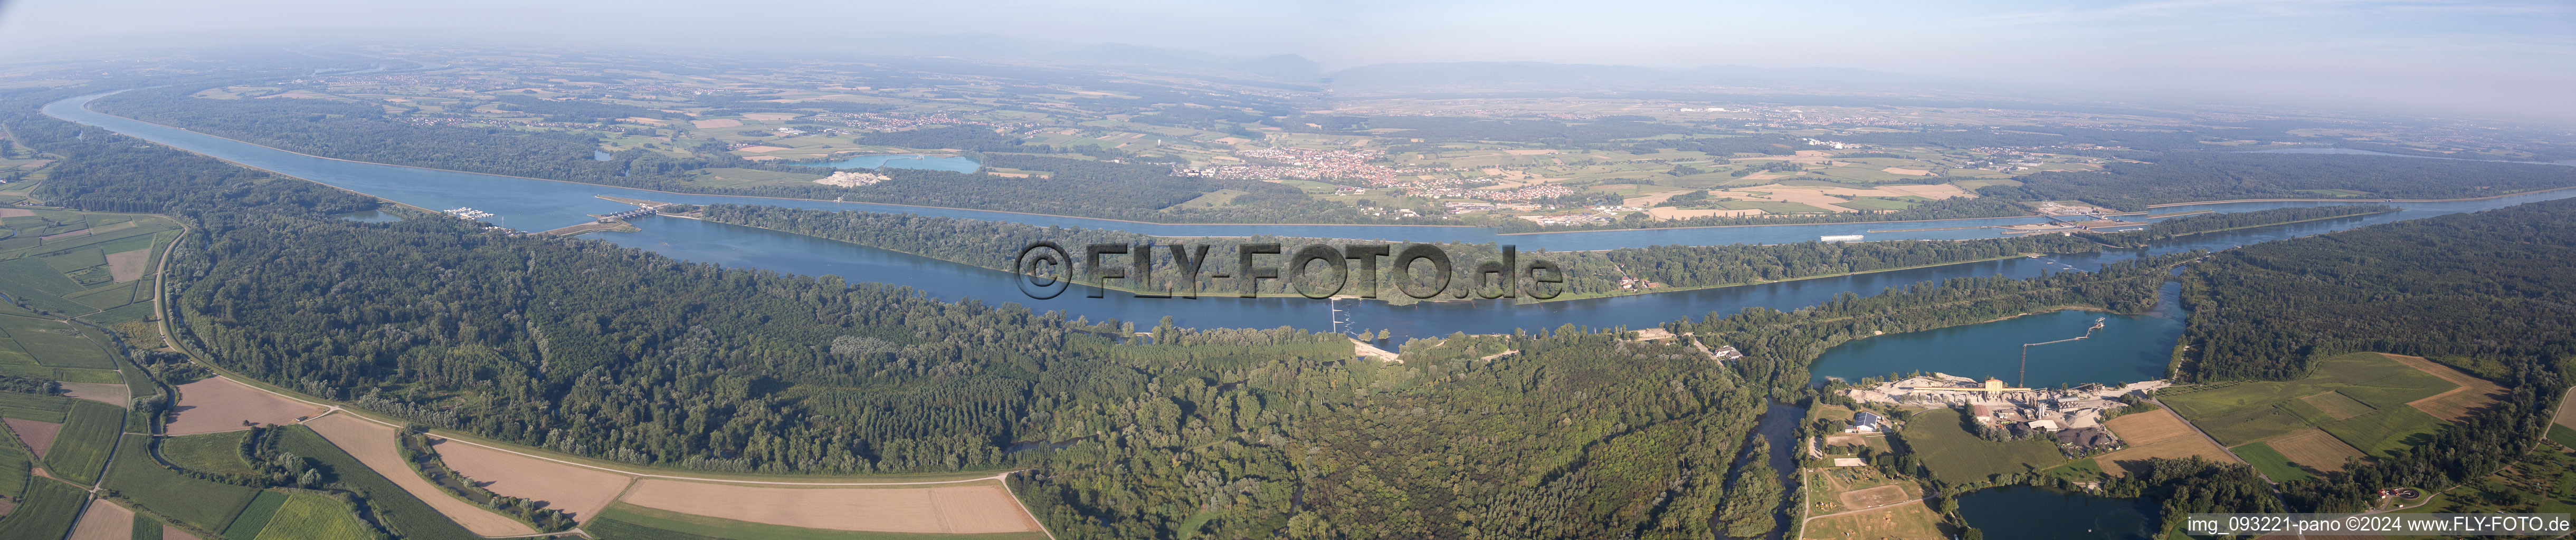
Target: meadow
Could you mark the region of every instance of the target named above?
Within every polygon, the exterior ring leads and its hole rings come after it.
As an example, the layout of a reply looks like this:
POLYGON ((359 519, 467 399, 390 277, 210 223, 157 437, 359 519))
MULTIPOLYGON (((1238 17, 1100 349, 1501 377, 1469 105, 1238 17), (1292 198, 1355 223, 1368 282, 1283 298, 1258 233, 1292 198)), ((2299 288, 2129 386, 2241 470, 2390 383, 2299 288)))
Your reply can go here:
POLYGON ((1961 426, 1961 417, 1956 410, 1944 408, 1917 413, 1897 435, 1938 481, 1951 484, 1963 484, 1990 481, 1992 475, 2021 473, 2034 469, 2046 469, 2068 461, 2050 438, 2036 438, 2005 442, 1988 441, 1968 432, 1961 426))
POLYGON ((2320 359, 2309 375, 2298 380, 2233 382, 2167 390, 2159 399, 2279 481, 2308 477, 2315 471, 2339 470, 2348 458, 2389 456, 2426 441, 2447 422, 2420 409, 2419 403, 2436 402, 2446 411, 2481 403, 2485 396, 2453 392, 2467 387, 2445 376, 2480 382, 2440 366, 2417 366, 2378 353, 2354 353, 2320 359), (2427 367, 2444 371, 2441 376, 2427 371, 2427 367))

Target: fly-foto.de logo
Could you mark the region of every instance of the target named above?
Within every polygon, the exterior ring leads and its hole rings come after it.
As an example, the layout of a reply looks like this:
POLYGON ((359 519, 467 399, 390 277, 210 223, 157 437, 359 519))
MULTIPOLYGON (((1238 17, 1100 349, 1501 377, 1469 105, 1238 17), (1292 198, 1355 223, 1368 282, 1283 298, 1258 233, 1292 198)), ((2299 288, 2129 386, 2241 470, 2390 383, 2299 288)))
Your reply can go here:
POLYGON ((1456 297, 1553 299, 1564 291, 1565 273, 1560 265, 1541 259, 1520 261, 1515 245, 1499 245, 1499 258, 1463 265, 1439 245, 1410 244, 1397 251, 1391 244, 1307 245, 1287 252, 1277 243, 1236 244, 1232 253, 1211 253, 1210 245, 1105 243, 1085 245, 1078 258, 1055 241, 1030 242, 1017 253, 1018 286, 1031 298, 1043 300, 1059 296, 1076 280, 1090 287, 1089 297, 1100 298, 1111 288, 1125 289, 1138 298, 1196 298, 1204 292, 1250 298, 1262 296, 1263 281, 1273 281, 1305 298, 1322 299, 1343 296, 1378 299, 1386 288, 1415 299, 1429 299, 1451 290, 1453 279, 1463 279, 1467 288, 1453 292, 1456 297), (1211 260, 1231 255, 1231 261, 1211 260), (1214 280, 1230 280, 1221 286, 1214 280))

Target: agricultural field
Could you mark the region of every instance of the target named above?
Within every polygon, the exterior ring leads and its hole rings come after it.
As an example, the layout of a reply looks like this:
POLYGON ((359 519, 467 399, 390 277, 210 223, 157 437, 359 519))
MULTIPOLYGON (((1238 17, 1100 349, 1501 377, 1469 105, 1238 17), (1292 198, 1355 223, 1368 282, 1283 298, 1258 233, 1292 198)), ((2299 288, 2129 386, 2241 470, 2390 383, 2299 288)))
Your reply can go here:
POLYGON ((1899 540, 1946 540, 1952 536, 1942 532, 1941 518, 1918 500, 1909 504, 1856 513, 1817 518, 1807 521, 1801 539, 1837 540, 1857 538, 1899 540))
POLYGON ((79 488, 57 481, 42 480, 31 483, 14 508, 0 518, 0 538, 21 539, 63 538, 68 534, 89 495, 79 488))
POLYGON ((709 539, 732 540, 1042 540, 1048 537, 1041 532, 959 533, 953 534, 830 530, 738 521, 673 512, 620 503, 607 507, 598 518, 586 523, 583 529, 605 540, 694 540, 709 539))
POLYGON ((12 440, 0 439, 0 495, 13 495, 22 492, 32 478, 32 468, 36 462, 34 456, 21 445, 12 440))
POLYGON ((1990 481, 1993 475, 2019 473, 2035 469, 2047 469, 2068 461, 2053 441, 2044 437, 2005 442, 1994 442, 1980 438, 1960 427, 1961 418, 1957 410, 1943 408, 1920 412, 1897 434, 1937 479, 1945 483, 1960 484, 1990 481))
POLYGON ((2312 478, 2313 476, 2265 442, 2255 442, 2230 449, 2270 480, 2282 482, 2312 478))
POLYGON ((121 376, 113 371, 116 361, 104 339, 94 331, 83 331, 77 326, 12 305, 0 303, 0 373, 53 379, 66 382, 116 384, 124 382, 121 376))
POLYGON ((258 491, 255 498, 249 501, 223 531, 222 535, 229 538, 257 538, 275 518, 278 512, 290 498, 287 493, 272 491, 258 491))
POLYGON ((158 248, 177 237, 179 225, 160 216, 40 209, 0 208, 0 254, 0 290, 36 308, 111 325, 147 317, 150 292, 141 279, 158 263, 158 248))
POLYGON ((281 449, 325 462, 340 481, 368 494, 376 510, 396 533, 408 537, 465 538, 534 534, 533 528, 516 519, 492 511, 453 496, 420 476, 402 460, 396 429, 339 413, 281 429, 281 449))
MULTIPOLYGON (((202 530, 215 531, 225 530, 261 492, 257 489, 193 478, 162 465, 144 451, 151 442, 148 435, 130 434, 125 436, 125 451, 119 452, 105 486, 142 508, 202 530)), ((169 445, 164 443, 164 454, 168 455, 169 445)))
POLYGON ((250 474, 254 472, 243 459, 240 447, 247 436, 247 431, 169 437, 161 439, 158 448, 164 459, 179 467, 195 471, 219 474, 250 474))
POLYGON ((2147 461, 2156 458, 2181 459, 2196 456, 2219 462, 2235 462, 2225 450, 2193 431, 2190 425, 2167 409, 2160 408, 2152 411, 2122 415, 2105 422, 2106 427, 2128 444, 2128 448, 2093 457, 2096 462, 2105 466, 2105 471, 2115 476, 2144 472, 2147 461))
POLYGON ((1021 508, 1015 496, 997 482, 977 482, 928 486, 836 486, 794 487, 689 482, 649 478, 637 481, 618 501, 625 505, 727 520, 829 530, 934 533, 1010 533, 1039 531, 1040 527, 1021 508))
POLYGON ((2332 392, 2379 411, 2456 389, 2458 385, 2375 353, 2356 353, 2321 359, 2308 377, 2291 381, 2249 381, 2170 390, 2159 396, 2162 401, 2225 444, 2241 444, 2339 420, 2302 398, 2332 392))
POLYGON ((51 422, 62 425, 62 411, 72 410, 72 401, 61 396, 36 396, 36 393, 15 393, 15 391, 0 391, 0 417, 10 417, 10 419, 33 419, 33 422, 51 422))
POLYGON ((66 414, 67 420, 44 455, 47 470, 55 476, 84 485, 93 484, 97 481, 122 430, 127 410, 90 401, 75 401, 66 414))
POLYGON ((357 518, 354 508, 328 497, 312 493, 299 492, 287 497, 282 506, 278 506, 254 540, 333 540, 367 538, 373 535, 371 528, 357 518))
POLYGON ((1808 512, 1812 515, 1822 515, 1876 507, 1922 497, 1921 489, 1910 479, 1881 474, 1877 469, 1868 467, 1811 468, 1807 483, 1808 497, 1813 506, 1808 512))
POLYGON ((2502 391, 2499 386, 2427 360, 2374 353, 2356 353, 2321 359, 2310 376, 2298 380, 2230 383, 2168 391, 2159 398, 2225 444, 2263 456, 2260 461, 2281 460, 2267 465, 2267 475, 2282 467, 2303 467, 2305 472, 2341 469, 2346 459, 2388 455, 2425 441, 2442 425, 2475 409, 2493 403, 2502 391))
POLYGON ((627 487, 634 477, 519 455, 449 440, 434 439, 434 449, 448 466, 467 478, 482 484, 493 493, 548 503, 548 507, 564 512, 576 520, 588 520, 627 487))
POLYGON ((165 427, 165 433, 172 435, 189 435, 249 429, 251 423, 285 425, 321 414, 324 408, 269 393, 225 377, 213 377, 175 386, 180 399, 165 427))
POLYGON ((135 513, 131 510, 108 501, 101 500, 90 503, 66 540, 130 540, 134 527, 135 513))

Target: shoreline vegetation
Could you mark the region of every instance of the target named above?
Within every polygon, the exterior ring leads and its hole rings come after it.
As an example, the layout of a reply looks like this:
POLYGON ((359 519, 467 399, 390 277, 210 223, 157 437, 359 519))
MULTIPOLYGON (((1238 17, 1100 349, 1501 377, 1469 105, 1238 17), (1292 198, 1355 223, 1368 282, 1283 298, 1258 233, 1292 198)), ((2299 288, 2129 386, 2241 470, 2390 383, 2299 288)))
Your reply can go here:
MULTIPOLYGON (((1855 243, 1804 242, 1795 244, 1698 246, 1670 245, 1595 251, 1526 251, 1514 255, 1520 264, 1543 259, 1556 264, 1566 275, 1561 295, 1544 301, 1521 294, 1509 301, 1523 304, 1753 285, 1998 260, 2041 254, 2090 253, 2103 247, 2094 241, 2057 235, 1965 240, 1913 240, 1855 243)), ((1000 264, 1014 259, 1023 245, 1051 240, 1072 250, 1093 243, 1162 243, 1163 238, 1121 231, 1035 226, 1012 222, 849 211, 831 211, 760 206, 716 205, 702 207, 703 220, 833 240, 1020 275, 1021 269, 1000 264)), ((1435 301, 1502 300, 1483 296, 1497 291, 1475 290, 1474 265, 1503 258, 1498 244, 1434 243, 1453 259, 1453 276, 1437 297, 1418 299, 1394 291, 1392 260, 1379 266, 1380 300, 1396 305, 1435 301)), ((1251 243, 1280 243, 1285 251, 1313 243, 1331 246, 1411 244, 1324 238, 1258 236, 1209 242, 1207 254, 1219 269, 1233 267, 1234 246, 1251 243)), ((1164 249, 1155 250, 1154 279, 1145 288, 1122 280, 1101 288, 1118 291, 1187 291, 1190 284, 1172 277, 1182 266, 1164 249)), ((1196 290, 1205 296, 1238 294, 1234 280, 1205 277, 1215 269, 1203 269, 1196 290)), ((1262 296, 1297 295, 1287 279, 1261 285, 1262 296)), ((1426 271, 1411 274, 1411 289, 1426 290, 1439 283, 1426 271)), ((1286 262, 1284 254, 1265 257, 1268 261, 1286 262)), ((1526 292, 1537 283, 1523 282, 1517 290, 1526 292)))
POLYGON ((2153 242, 2201 234, 2395 212, 2403 209, 2382 205, 2338 205, 2332 206, 2278 208, 2247 212, 2195 214, 2155 222, 2144 229, 2110 233, 2078 232, 2074 236, 2097 242, 2109 247, 2122 249, 2141 248, 2153 242))

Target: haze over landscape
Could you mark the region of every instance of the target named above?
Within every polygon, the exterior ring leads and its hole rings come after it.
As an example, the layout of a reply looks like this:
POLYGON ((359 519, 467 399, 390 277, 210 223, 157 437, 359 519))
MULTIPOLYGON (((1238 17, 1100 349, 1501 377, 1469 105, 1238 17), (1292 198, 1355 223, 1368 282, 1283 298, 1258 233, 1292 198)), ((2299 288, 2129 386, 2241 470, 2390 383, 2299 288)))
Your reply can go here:
POLYGON ((2576 508, 2576 129, 2576 9, 2565 3, 2361 0, 1902 3, 1492 2, 459 2, 19 0, 0 2, 0 540, 1059 540, 1352 539, 2173 540, 2277 534, 2292 513, 2432 540, 2503 522, 2564 538, 2576 508))
POLYGON ((1915 76, 1906 85, 1994 93, 2169 102, 2316 105, 2576 124, 2576 109, 2562 90, 2576 86, 2576 5, 2556 1, 2300 0, 2238 2, 2196 0, 1934 3, 1886 1, 1810 6, 1786 2, 1615 2, 1572 5, 1531 1, 1201 3, 1169 0, 1093 4, 1074 9, 1038 8, 1010 2, 847 2, 792 0, 723 8, 686 1, 450 2, 429 10, 407 5, 317 0, 261 0, 227 3, 108 0, 96 2, 17 1, 0 8, 0 53, 22 55, 56 50, 243 42, 292 42, 313 37, 450 40, 837 55, 898 53, 1022 55, 1114 43, 1251 58, 1294 53, 1330 71, 1376 64, 1439 62, 1530 62, 1635 66, 1685 71, 1704 66, 1858 69, 1915 76))

